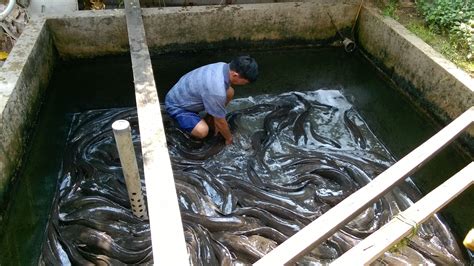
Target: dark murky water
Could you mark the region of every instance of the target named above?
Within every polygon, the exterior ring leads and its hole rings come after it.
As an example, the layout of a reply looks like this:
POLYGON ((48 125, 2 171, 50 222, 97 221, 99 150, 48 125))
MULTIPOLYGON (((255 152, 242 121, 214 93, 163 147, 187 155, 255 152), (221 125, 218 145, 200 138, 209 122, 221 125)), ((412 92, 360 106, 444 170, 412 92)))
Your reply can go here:
MULTIPOLYGON (((234 145, 225 146, 221 137, 210 137, 204 141, 192 139, 177 128, 175 123, 164 114, 165 126, 190 260, 192 265, 232 265, 236 263, 253 264, 272 249, 382 172, 395 161, 342 94, 342 90, 321 90, 305 92, 294 92, 271 96, 265 95, 234 100, 228 109, 235 110, 227 116, 234 135, 234 145)), ((91 111, 75 115, 69 138, 59 190, 48 229, 48 238, 43 248, 42 259, 46 265, 67 264, 108 263, 145 264, 152 263, 151 243, 149 226, 132 215, 110 124, 119 119, 132 121, 135 146, 139 148, 139 135, 135 109, 115 109, 103 111, 91 111)), ((420 196, 415 187, 407 182, 379 200, 333 236, 301 260, 303 264, 327 263, 341 255, 352 246, 379 228, 420 196)), ((395 252, 387 253, 378 263, 462 264, 462 253, 449 229, 435 216, 417 229, 417 235, 412 237, 410 244, 395 252)))
MULTIPOLYGON (((40 120, 25 164, 11 195, 15 195, 12 200, 2 225, 2 261, 8 263, 35 264, 38 259, 44 239, 47 219, 51 212, 50 207, 63 160, 66 136, 71 124, 71 113, 82 112, 87 110, 134 106, 133 84, 128 54, 126 57, 104 58, 63 63, 57 68, 50 87, 47 100, 40 115, 40 120)), ((250 52, 258 60, 262 73, 258 82, 254 85, 236 89, 237 97, 257 96, 266 93, 277 94, 289 91, 313 91, 322 88, 336 89, 344 88, 343 93, 356 110, 357 118, 360 114, 381 142, 385 144, 396 158, 400 158, 435 133, 439 128, 421 115, 384 81, 368 63, 358 56, 348 55, 338 49, 307 50, 250 52)), ((154 66, 160 97, 162 97, 175 81, 184 73, 200 65, 217 61, 227 61, 237 53, 230 52, 213 52, 208 53, 161 56, 154 58, 154 66)), ((422 191, 428 191, 467 164, 468 160, 461 157, 454 149, 450 148, 438 156, 415 176, 414 181, 421 186, 422 191)), ((450 210, 443 212, 459 235, 463 236, 471 226, 473 194, 472 189, 448 206, 450 210)), ((262 177, 263 182, 267 181, 264 173, 262 177)), ((298 140, 304 142, 304 136, 298 140)), ((272 161, 266 161, 272 167, 272 161)))

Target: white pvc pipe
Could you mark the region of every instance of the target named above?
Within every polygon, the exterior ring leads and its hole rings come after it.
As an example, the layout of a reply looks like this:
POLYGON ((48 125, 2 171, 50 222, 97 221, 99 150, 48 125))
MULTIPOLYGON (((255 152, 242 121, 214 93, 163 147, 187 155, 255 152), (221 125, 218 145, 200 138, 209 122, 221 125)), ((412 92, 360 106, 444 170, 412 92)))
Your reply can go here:
POLYGON ((12 11, 15 5, 16 0, 9 0, 9 2, 7 6, 0 14, 0 21, 3 21, 12 11))
POLYGON ((131 131, 129 122, 125 120, 117 120, 112 125, 117 148, 118 150, 126 185, 133 214, 140 219, 148 219, 145 203, 141 188, 141 183, 134 149, 131 136, 131 131))

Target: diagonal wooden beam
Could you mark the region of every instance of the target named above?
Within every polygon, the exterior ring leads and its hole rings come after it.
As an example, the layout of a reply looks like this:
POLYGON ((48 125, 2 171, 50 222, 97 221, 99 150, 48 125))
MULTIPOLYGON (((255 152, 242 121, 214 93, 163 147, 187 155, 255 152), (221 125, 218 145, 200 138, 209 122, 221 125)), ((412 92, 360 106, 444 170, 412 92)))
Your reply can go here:
POLYGON ((302 256, 324 241, 356 216, 370 204, 385 194, 400 181, 414 172, 451 142, 474 122, 474 107, 471 107, 448 125, 428 140, 407 155, 366 185, 345 199, 281 244, 254 264, 258 266, 267 265, 271 266, 289 264, 297 261, 302 256))
POLYGON ((151 61, 147 44, 140 5, 138 0, 125 0, 125 10, 135 86, 135 93, 140 131, 146 189, 152 242, 154 265, 189 265, 188 256, 184 236, 172 169, 167 147, 164 128, 162 120, 159 100, 154 79, 151 61))
POLYGON ((399 214, 387 224, 369 236, 345 253, 330 265, 368 265, 379 257, 392 246, 415 230, 415 226, 422 223, 446 205, 474 183, 474 162, 471 163, 449 179, 421 199, 409 208, 399 214))

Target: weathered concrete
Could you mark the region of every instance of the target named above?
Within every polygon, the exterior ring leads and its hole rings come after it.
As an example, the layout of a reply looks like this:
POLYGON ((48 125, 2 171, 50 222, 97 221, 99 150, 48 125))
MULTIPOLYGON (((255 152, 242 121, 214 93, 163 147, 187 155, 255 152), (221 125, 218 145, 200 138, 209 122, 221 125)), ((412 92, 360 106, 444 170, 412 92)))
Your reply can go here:
POLYGON ((335 4, 329 1, 316 1, 318 2, 265 4, 218 6, 183 8, 149 9, 144 11, 144 20, 147 31, 147 39, 150 47, 171 49, 185 45, 189 45, 200 48, 209 48, 214 43, 219 43, 219 47, 232 45, 232 41, 239 45, 244 42, 261 43, 267 41, 290 41, 294 43, 317 43, 323 40, 327 40, 335 37, 336 32, 330 21, 327 11, 331 14, 339 28, 350 28, 354 19, 356 10, 354 3, 347 1, 335 4))
MULTIPOLYGON (((143 16, 149 48, 155 51, 161 52, 173 50, 196 49, 219 47, 224 48, 232 46, 239 47, 250 42, 254 45, 264 42, 285 41, 293 43, 318 44, 327 40, 331 41, 339 39, 334 28, 331 24, 327 12, 330 12, 338 27, 342 29, 351 27, 357 10, 358 1, 338 1, 321 0, 312 2, 218 6, 208 6, 157 8, 143 9, 143 16)), ((99 55, 128 52, 128 46, 125 21, 123 10, 107 10, 105 11, 83 11, 70 15, 66 15, 49 19, 48 24, 52 30, 56 46, 61 56, 66 58, 75 57, 91 57, 99 55)))
POLYGON ((127 25, 132 63, 138 117, 143 160, 143 169, 145 178, 149 221, 150 225, 153 256, 153 263, 157 265, 187 265, 189 262, 175 184, 172 170, 158 95, 153 73, 152 65, 147 43, 139 0, 130 0, 125 3, 127 25))
MULTIPOLYGON (((54 45, 62 58, 91 57, 119 53, 127 53, 129 49, 124 10, 107 10, 103 11, 84 11, 47 18, 30 23, 1 69, 0 80, 0 197, 18 165, 27 141, 27 133, 32 126, 42 93, 50 76, 54 62, 54 45)), ((351 28, 359 2, 358 0, 342 0, 335 3, 331 0, 317 0, 288 3, 182 7, 143 9, 143 18, 149 47, 157 52, 173 51, 191 49, 204 49, 267 45, 286 43, 290 45, 302 44, 307 45, 331 44, 339 39, 327 13, 329 12, 340 29, 346 30, 351 28)), ((421 107, 428 111, 438 120, 446 124, 474 104, 473 80, 391 18, 384 18, 369 10, 363 9, 359 23, 358 34, 359 44, 379 67, 409 95, 421 107)), ((469 134, 474 135, 472 127, 469 134)))
POLYGON ((30 23, 20 37, 0 71, 0 202, 3 202, 4 197, 4 193, 12 175, 13 175, 20 163, 21 158, 25 150, 28 137, 31 133, 44 90, 46 87, 51 75, 54 63, 54 56, 52 39, 43 19, 30 23))
MULTIPOLYGON (((310 2, 315 0, 141 0, 140 4, 142 8, 159 7, 187 6, 193 6, 216 5, 239 5, 244 4, 267 3, 295 2, 310 2)), ((113 2, 109 0, 104 0, 103 2, 107 9, 122 8, 124 7, 123 3, 113 2)), ((80 9, 85 10, 86 8, 83 3, 79 3, 80 9)))
POLYGON ((103 11, 85 11, 77 12, 72 14, 48 18, 47 23, 52 33, 55 45, 61 57, 66 58, 71 58, 90 57, 109 54, 125 53, 129 51, 127 29, 126 27, 125 14, 123 10, 105 10, 103 11))
POLYGON ((36 17, 40 15, 66 13, 73 12, 78 10, 78 0, 50 0, 46 1, 38 0, 31 0, 28 9, 29 15, 32 17, 36 17))
POLYGON ((245 4, 264 3, 268 3, 291 2, 308 2, 313 0, 141 0, 142 7, 156 7, 163 6, 163 1, 165 6, 187 6, 218 5, 227 4, 225 5, 234 4, 245 4))
MULTIPOLYGON (((62 58, 72 58, 89 57, 119 53, 128 53, 129 47, 124 10, 106 10, 104 11, 84 11, 39 18, 28 26, 3 66, 0 75, 0 110, 1 114, 0 127, 0 198, 2 199, 11 178, 19 165, 39 108, 41 97, 50 77, 54 63, 55 47, 62 58)), ((322 41, 330 41, 339 40, 327 14, 329 12, 340 29, 351 27, 356 12, 357 0, 346 0, 335 3, 330 0, 317 0, 319 1, 289 3, 194 7, 156 8, 143 10, 148 43, 151 48, 157 51, 177 50, 216 47, 226 42, 237 47, 243 43, 280 42, 314 44, 318 44, 322 41)))
MULTIPOLYGON (((359 22, 358 37, 360 44, 370 57, 413 101, 417 105, 431 114, 435 119, 444 124, 448 123, 474 105, 474 80, 468 74, 461 70, 424 42, 393 19, 379 15, 374 9, 363 9, 359 22)), ((474 135, 474 128, 467 130, 472 138, 474 135)), ((473 149, 473 141, 468 141, 473 149)))

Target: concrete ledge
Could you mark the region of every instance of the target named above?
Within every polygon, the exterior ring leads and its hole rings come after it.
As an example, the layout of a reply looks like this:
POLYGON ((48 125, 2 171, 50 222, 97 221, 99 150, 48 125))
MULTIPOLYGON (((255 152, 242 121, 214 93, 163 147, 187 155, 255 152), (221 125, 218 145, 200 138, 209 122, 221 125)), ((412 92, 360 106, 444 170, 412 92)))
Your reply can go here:
POLYGON ((258 4, 183 8, 147 9, 143 12, 145 26, 147 30, 147 40, 151 48, 164 47, 173 47, 185 45, 207 44, 209 47, 212 43, 228 41, 235 42, 247 42, 258 43, 264 41, 282 41, 289 40, 293 42, 316 43, 323 40, 334 39, 336 32, 330 21, 327 11, 331 14, 339 28, 350 28, 354 19, 356 10, 353 1, 349 1, 334 3, 330 1, 313 1, 315 2, 294 3, 258 4))
MULTIPOLYGON (((120 53, 128 53, 129 49, 127 29, 124 10, 106 10, 102 11, 84 11, 33 21, 25 30, 1 70, 0 81, 0 201, 11 177, 18 166, 27 144, 28 131, 32 128, 44 89, 51 75, 55 58, 54 45, 62 58, 90 57, 120 53)), ((331 43, 339 40, 327 14, 329 12, 340 29, 347 30, 351 28, 359 2, 358 0, 344 0, 335 2, 331 0, 221 6, 178 7, 143 9, 143 16, 149 48, 156 51, 236 47, 242 48, 241 44, 257 45, 275 42, 293 44, 318 45, 322 42, 331 43)), ((438 120, 446 124, 474 104, 474 83, 472 79, 391 18, 385 18, 368 9, 363 9, 360 18, 358 36, 361 46, 379 66, 421 107, 428 111, 438 120)), ((474 136, 474 129, 470 128, 470 136, 474 136)))
POLYGON ((55 45, 59 53, 62 58, 77 58, 124 53, 129 51, 125 14, 123 10, 105 10, 103 11, 83 11, 56 17, 48 17, 47 22, 48 26, 51 30, 55 45))
MULTIPOLYGON (((3 201, 6 188, 20 163, 39 109, 41 98, 51 76, 55 60, 55 48, 63 59, 89 57, 129 52, 128 37, 124 10, 106 10, 104 11, 83 11, 39 18, 28 25, 1 69, 0 80, 0 205, 3 201)), ((320 0, 308 2, 292 2, 273 4, 250 4, 246 5, 157 8, 143 10, 148 43, 152 50, 182 50, 219 44, 227 41, 239 45, 244 42, 255 43, 266 41, 280 43, 285 41, 292 43, 299 41, 312 44, 326 39, 337 40, 336 31, 330 22, 327 12, 329 12, 340 29, 350 29, 357 9, 358 0, 345 0, 335 3, 331 0, 320 0)))
MULTIPOLYGON (((152 51, 164 51, 208 48, 218 43, 219 47, 226 48, 221 42, 237 43, 237 47, 242 47, 243 43, 256 43, 264 41, 282 41, 303 42, 309 44, 317 44, 324 40, 339 40, 326 12, 330 12, 337 25, 340 29, 350 29, 357 10, 358 1, 350 0, 334 2, 327 0, 308 2, 214 6, 175 7, 143 9, 143 18, 145 26, 148 44, 152 51)), ((58 17, 52 17, 48 19, 48 25, 52 30, 56 46, 62 58, 91 57, 108 54, 124 53, 128 52, 128 45, 124 10, 106 10, 104 11, 82 11, 58 17)))
MULTIPOLYGON (((307 2, 312 0, 164 0, 166 6, 195 6, 210 5, 233 4, 244 4, 265 3, 289 2, 307 2)), ((160 4, 157 0, 141 0, 142 7, 147 7, 158 6, 157 3, 160 4)))
MULTIPOLYGON (((363 9, 359 23, 358 37, 360 44, 374 62, 386 72, 392 80, 410 96, 415 103, 425 110, 437 120, 445 125, 474 105, 474 80, 468 74, 461 70, 400 24, 393 19, 379 15, 376 11, 369 9, 363 9)), ((474 135, 474 128, 468 130, 471 139, 474 135)))
POLYGON ((6 187, 17 168, 20 164, 21 158, 26 148, 28 136, 31 134, 44 90, 47 86, 51 75, 54 63, 54 58, 53 45, 51 37, 43 19, 37 21, 33 21, 27 26, 11 52, 7 60, 2 67, 0 73, 0 204, 3 203, 6 187))

